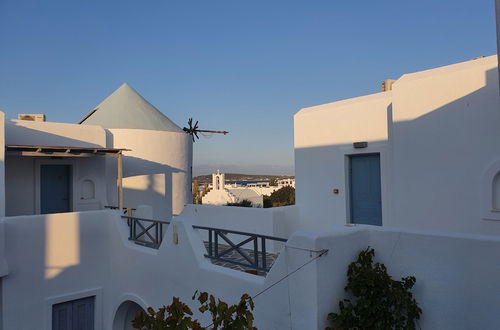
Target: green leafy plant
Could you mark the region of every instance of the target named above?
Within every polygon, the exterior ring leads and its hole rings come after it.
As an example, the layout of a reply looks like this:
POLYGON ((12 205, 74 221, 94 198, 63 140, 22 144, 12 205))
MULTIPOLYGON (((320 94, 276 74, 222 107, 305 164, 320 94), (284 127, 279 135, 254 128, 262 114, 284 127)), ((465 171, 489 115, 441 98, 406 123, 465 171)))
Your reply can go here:
POLYGON ((417 280, 412 276, 404 277, 400 281, 394 280, 388 274, 385 265, 378 263, 373 263, 374 250, 369 247, 359 253, 357 260, 349 265, 347 273, 348 280, 345 290, 351 293, 356 299, 352 302, 348 299, 339 302, 339 313, 329 313, 328 319, 332 321, 333 326, 325 329, 360 329, 381 330, 391 329, 398 330, 406 329, 411 330, 416 328, 416 324, 422 312, 411 291, 417 280))
POLYGON ((150 307, 147 309, 147 313, 141 312, 137 313, 131 325, 136 329, 145 330, 158 330, 171 329, 180 330, 195 329, 197 330, 202 328, 198 321, 191 318, 193 314, 190 308, 177 297, 173 297, 172 303, 168 306, 163 306, 156 311, 150 307))
POLYGON ((230 206, 247 207, 252 207, 252 202, 250 200, 244 199, 243 200, 236 202, 233 203, 229 202, 225 205, 230 206))
POLYGON ((210 295, 206 292, 200 292, 196 291, 192 298, 194 300, 198 300, 201 306, 197 309, 202 313, 209 311, 212 317, 212 323, 208 326, 202 327, 198 321, 192 318, 193 314, 190 308, 176 297, 174 297, 171 305, 162 307, 156 312, 152 307, 148 308, 147 313, 141 312, 137 314, 132 322, 133 328, 143 330, 185 330, 189 329, 198 330, 204 329, 217 330, 250 330, 257 329, 253 325, 254 318, 252 312, 254 305, 252 298, 247 294, 243 294, 240 299, 239 303, 230 306, 225 302, 210 295))
POLYGON ((278 179, 276 178, 271 178, 269 181, 269 186, 277 186, 278 184, 278 179))
POLYGON ((214 296, 210 295, 206 292, 200 292, 202 293, 195 292, 193 299, 197 299, 201 305, 199 311, 203 313, 208 310, 212 316, 212 323, 210 329, 237 330, 249 330, 256 329, 253 325, 254 318, 251 311, 254 309, 254 304, 252 298, 247 294, 243 294, 240 299, 239 303, 230 306, 225 302, 219 299, 216 300, 214 296))
POLYGON ((295 188, 290 186, 286 186, 275 191, 270 195, 263 195, 263 208, 273 207, 277 207, 291 205, 295 205, 295 188))

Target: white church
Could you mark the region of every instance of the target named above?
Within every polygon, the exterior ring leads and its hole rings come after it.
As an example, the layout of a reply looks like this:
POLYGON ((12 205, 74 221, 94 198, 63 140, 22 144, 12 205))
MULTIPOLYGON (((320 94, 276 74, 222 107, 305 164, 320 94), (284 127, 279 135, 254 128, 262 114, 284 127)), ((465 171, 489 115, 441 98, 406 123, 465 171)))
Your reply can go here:
MULTIPOLYGON (((246 200, 252 202, 252 207, 261 208, 263 207, 263 195, 270 195, 275 191, 283 187, 284 183, 276 186, 262 185, 255 184, 251 186, 239 186, 232 184, 226 184, 225 175, 218 170, 217 173, 212 173, 212 179, 211 190, 202 197, 202 204, 219 205, 226 205, 229 203, 240 203, 246 200)), ((291 180, 283 181, 291 185, 291 180)))
MULTIPOLYGON (((264 209, 191 204, 192 138, 129 86, 123 85, 76 124, 35 121, 43 116, 20 116, 28 120, 7 119, 0 114, 0 330, 129 329, 135 312, 169 304, 174 296, 189 304, 195 290, 207 291, 229 303, 236 303, 243 292, 255 297, 255 326, 260 329, 323 329, 328 325, 327 314, 338 309, 338 301, 345 299, 346 268, 367 245, 375 249, 377 260, 384 263, 394 278, 411 275, 417 277, 413 292, 423 311, 419 324, 422 329, 497 329, 500 322, 500 154, 500 94, 497 56, 486 56, 451 65, 403 75, 379 93, 301 109, 294 116, 294 129, 296 205, 264 209), (229 252, 239 255, 240 259, 230 259, 229 252)), ((207 326, 211 321, 197 312, 194 316, 207 326)), ((224 188, 224 178, 219 176, 219 188, 224 188)))

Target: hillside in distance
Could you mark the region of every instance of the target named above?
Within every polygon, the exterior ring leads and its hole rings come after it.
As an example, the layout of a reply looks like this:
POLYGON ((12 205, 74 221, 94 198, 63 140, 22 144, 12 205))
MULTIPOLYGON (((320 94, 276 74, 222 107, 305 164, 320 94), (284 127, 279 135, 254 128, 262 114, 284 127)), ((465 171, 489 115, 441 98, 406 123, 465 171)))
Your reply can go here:
MULTIPOLYGON (((225 181, 262 181, 266 180, 275 179, 294 178, 294 176, 280 175, 255 175, 247 174, 229 173, 225 173, 225 181)), ((204 175, 193 177, 193 181, 197 180, 200 184, 205 183, 212 183, 212 174, 207 174, 209 175, 204 175)))

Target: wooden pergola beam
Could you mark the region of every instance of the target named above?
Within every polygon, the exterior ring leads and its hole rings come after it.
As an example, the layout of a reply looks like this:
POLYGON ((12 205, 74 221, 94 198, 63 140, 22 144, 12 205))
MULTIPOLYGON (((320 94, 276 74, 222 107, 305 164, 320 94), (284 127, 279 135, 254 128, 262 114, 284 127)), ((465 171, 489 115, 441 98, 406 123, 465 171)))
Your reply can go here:
POLYGON ((117 160, 117 178, 118 198, 118 206, 119 210, 123 210, 123 159, 121 151, 118 155, 117 160))

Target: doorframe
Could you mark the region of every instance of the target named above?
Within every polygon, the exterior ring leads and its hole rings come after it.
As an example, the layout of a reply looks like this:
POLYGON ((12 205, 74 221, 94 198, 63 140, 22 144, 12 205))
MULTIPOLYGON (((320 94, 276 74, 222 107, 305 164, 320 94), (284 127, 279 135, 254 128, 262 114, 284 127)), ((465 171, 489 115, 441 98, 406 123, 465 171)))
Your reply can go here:
POLYGON ((344 154, 344 164, 345 196, 346 224, 358 225, 353 223, 351 217, 351 211, 350 166, 350 156, 358 156, 374 154, 378 154, 380 159, 380 169, 381 191, 381 202, 382 222, 382 226, 385 226, 391 223, 391 215, 390 211, 391 207, 391 202, 389 197, 391 193, 391 174, 390 151, 389 146, 377 144, 374 143, 362 152, 353 152, 344 154))
POLYGON ((76 170, 76 161, 69 159, 35 159, 35 214, 41 214, 41 173, 40 175, 42 165, 69 165, 71 173, 70 176, 70 195, 69 199, 70 207, 70 212, 74 212, 75 205, 77 205, 76 196, 76 177, 77 179, 76 170))

